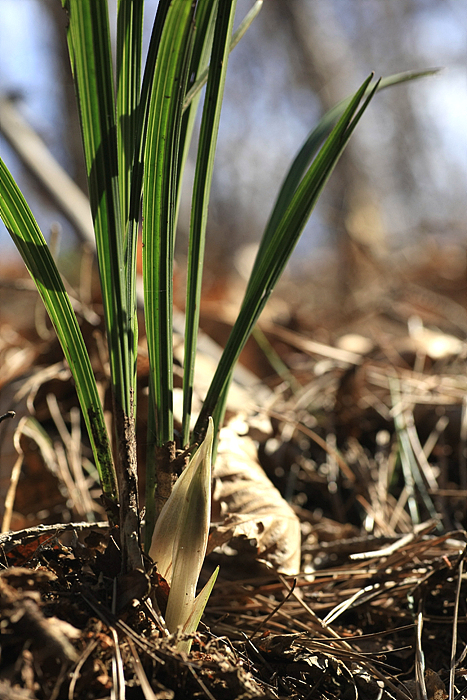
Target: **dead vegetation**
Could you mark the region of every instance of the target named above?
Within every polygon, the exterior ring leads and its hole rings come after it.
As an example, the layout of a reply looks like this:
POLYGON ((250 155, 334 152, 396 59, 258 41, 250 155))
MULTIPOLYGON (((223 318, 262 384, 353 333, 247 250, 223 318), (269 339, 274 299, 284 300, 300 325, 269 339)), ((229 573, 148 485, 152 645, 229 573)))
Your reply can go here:
MULTIPOLYGON (((417 267, 387 264, 385 274, 366 272, 343 302, 323 282, 283 284, 281 299, 262 325, 263 336, 250 342, 243 360, 262 381, 240 372, 231 398, 230 415, 234 420, 221 445, 215 475, 213 527, 205 577, 220 563, 221 571, 189 658, 176 653, 158 614, 167 596, 163 583, 147 561, 147 570, 121 577, 117 531, 108 531, 88 447, 82 432, 69 374, 43 318, 34 313, 35 297, 24 280, 2 282, 1 355, 0 413, 15 409, 16 417, 0 424, 1 455, 0 474, 3 532, 0 538, 0 605, 1 625, 0 698, 35 699, 110 698, 181 699, 286 698, 328 700, 335 698, 454 700, 467 694, 467 587, 464 570, 467 484, 465 333, 467 326, 465 269, 452 276, 440 252, 417 267)), ((82 313, 82 325, 104 397, 107 390, 107 365, 102 341, 98 299, 82 313)), ((225 289, 221 301, 211 295, 204 303, 204 328, 221 342, 230 323, 225 289)), ((141 415, 144 409, 147 375, 143 351, 139 374, 141 415)), ((145 424, 138 422, 139 464, 144 465, 145 424)), ((209 348, 201 354, 201 373, 210 371, 209 348)), ((203 376, 198 377, 199 401, 203 396, 203 376)))

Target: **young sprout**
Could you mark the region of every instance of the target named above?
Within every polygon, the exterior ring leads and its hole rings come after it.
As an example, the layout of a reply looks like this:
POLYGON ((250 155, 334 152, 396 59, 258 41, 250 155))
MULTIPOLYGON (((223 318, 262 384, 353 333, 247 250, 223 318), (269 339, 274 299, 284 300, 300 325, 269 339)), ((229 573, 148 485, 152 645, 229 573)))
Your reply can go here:
MULTIPOLYGON (((211 476, 213 433, 213 422, 210 417, 206 437, 177 481, 170 497, 164 506, 157 521, 149 554, 156 563, 158 572, 164 577, 170 587, 165 620, 169 632, 174 633, 180 628, 183 633, 190 634, 195 632, 217 576, 217 568, 203 589, 196 598, 196 588, 206 552, 210 522, 211 508, 211 476)), ((177 645, 178 649, 189 652, 192 640, 182 640, 177 645)))

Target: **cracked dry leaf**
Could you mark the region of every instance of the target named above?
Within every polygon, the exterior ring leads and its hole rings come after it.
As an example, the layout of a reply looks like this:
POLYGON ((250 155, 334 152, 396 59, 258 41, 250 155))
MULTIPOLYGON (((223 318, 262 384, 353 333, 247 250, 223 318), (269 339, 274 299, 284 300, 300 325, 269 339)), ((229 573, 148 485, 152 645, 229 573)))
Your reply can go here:
POLYGON ((228 425, 221 430, 216 461, 213 472, 214 481, 213 502, 220 510, 220 522, 213 523, 208 544, 208 552, 227 542, 234 537, 244 537, 256 540, 257 556, 267 561, 280 572, 287 574, 297 574, 300 569, 300 554, 301 538, 299 521, 295 513, 268 478, 258 462, 256 445, 249 437, 240 436, 228 425))

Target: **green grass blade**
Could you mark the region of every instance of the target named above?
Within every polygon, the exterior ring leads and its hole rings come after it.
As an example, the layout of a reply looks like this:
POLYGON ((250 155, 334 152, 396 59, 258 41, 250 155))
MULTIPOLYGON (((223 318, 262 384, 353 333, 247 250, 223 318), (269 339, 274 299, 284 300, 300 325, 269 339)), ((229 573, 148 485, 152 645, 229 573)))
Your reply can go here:
MULTIPOLYGON (((117 136, 120 212, 123 240, 123 253, 125 258, 128 323, 133 339, 133 345, 128 347, 128 357, 129 365, 134 371, 131 386, 136 386, 136 361, 138 336, 136 288, 136 252, 137 235, 129 236, 129 227, 131 182, 135 160, 136 135, 141 84, 141 62, 144 0, 119 0, 117 19, 117 44, 116 67, 117 97, 117 136)), ((137 408, 133 403, 133 412, 137 408)))
POLYGON ((122 227, 126 233, 129 214, 129 203, 131 178, 134 161, 135 142, 137 123, 137 111, 141 86, 141 61, 144 0, 119 0, 117 19, 116 85, 117 89, 117 133, 119 188, 122 227))
MULTIPOLYGON (((244 18, 233 35, 230 45, 230 52, 234 49, 243 37, 250 26, 259 13, 263 5, 263 0, 256 0, 254 5, 244 18)), ((208 80, 209 67, 206 67, 197 78, 195 82, 186 95, 183 107, 184 110, 188 108, 192 101, 200 92, 208 80)))
POLYGON ((229 55, 231 37, 236 5, 236 0, 224 0, 219 3, 213 41, 212 53, 201 126, 195 175, 193 193, 188 262, 188 271, 186 313, 183 393, 183 416, 182 439, 184 445, 189 442, 190 423, 196 350, 198 333, 202 277, 207 219, 215 152, 229 55))
MULTIPOLYGON (((129 313, 131 323, 134 330, 135 346, 135 355, 137 351, 136 284, 136 256, 142 196, 143 176, 144 169, 143 165, 148 115, 153 78, 164 24, 170 4, 170 0, 160 0, 153 25, 144 71, 134 126, 135 130, 133 152, 133 167, 132 167, 126 244, 124 249, 129 313)), ((154 480, 155 476, 152 461, 154 457, 155 419, 154 412, 150 409, 148 417, 147 463, 147 476, 146 489, 153 494, 155 486, 154 480)), ((147 503, 147 509, 151 510, 151 499, 147 503)))
POLYGON ((173 363, 172 330, 173 270, 175 207, 177 196, 180 130, 182 114, 182 106, 192 45, 194 5, 184 0, 175 0, 168 9, 158 51, 153 85, 150 98, 144 162, 143 193, 143 267, 146 328, 152 381, 150 387, 154 394, 156 409, 156 442, 161 445, 173 439, 173 363))
MULTIPOLYGON (((257 271, 264 256, 267 252, 272 238, 281 220, 284 216, 305 173, 322 142, 331 131, 333 126, 348 107, 353 98, 349 97, 343 100, 326 114, 308 137, 293 163, 280 191, 264 233, 250 278, 250 284, 256 279, 257 271)), ((377 86, 378 91, 388 87, 438 73, 438 68, 421 71, 412 71, 393 75, 381 80, 377 86)), ((226 395, 219 397, 219 404, 215 411, 216 425, 219 425, 223 415, 222 406, 226 400, 226 395)), ((228 390, 230 381, 228 378, 224 386, 224 393, 228 390)), ((369 95, 374 88, 368 85, 365 96, 369 95)))
POLYGON ((127 288, 127 272, 133 273, 133 260, 125 256, 124 247, 125 233, 121 216, 119 189, 116 111, 110 40, 108 9, 106 0, 66 0, 69 17, 68 38, 79 107, 91 206, 94 224, 111 373, 114 426, 116 438, 116 469, 119 489, 122 571, 143 567, 139 536, 139 526, 134 406, 136 370, 136 356, 135 317, 128 307, 129 300, 134 298, 131 286, 127 288))
MULTIPOLYGON (((128 235, 130 239, 126 248, 131 251, 136 250, 136 242, 139 224, 143 177, 143 164, 147 122, 151 92, 157 57, 165 19, 170 5, 170 0, 160 0, 154 22, 146 60, 145 64, 135 127, 135 136, 134 159, 131 183, 129 218, 128 235)), ((127 268, 131 271, 131 264, 127 268)))
MULTIPOLYGON (((136 139, 135 160, 133 171, 130 205, 129 235, 136 241, 140 211, 143 181, 145 149, 148 117, 157 59, 163 30, 171 0, 160 0, 153 26, 144 70, 138 114, 136 139)), ((144 543, 145 551, 149 551, 156 518, 155 492, 157 479, 155 457, 156 436, 157 424, 153 389, 149 395, 149 402, 147 426, 146 471, 146 500, 145 539, 144 543)))
MULTIPOLYGON (((251 276, 253 278, 258 265, 279 222, 287 209, 294 194, 301 180, 323 141, 328 135, 351 101, 352 97, 348 97, 340 102, 323 116, 318 124, 310 133, 293 162, 281 187, 263 236, 251 276)), ((377 91, 406 82, 435 74, 440 69, 430 69, 423 71, 412 71, 392 75, 381 80, 377 91)), ((368 91, 372 88, 368 87, 368 91)))
POLYGON ((352 132, 375 92, 376 85, 372 90, 359 110, 359 105, 371 80, 371 75, 354 96, 338 123, 334 128, 298 187, 290 204, 271 238, 267 247, 247 288, 242 306, 208 391, 194 431, 196 439, 200 439, 204 433, 209 416, 213 415, 217 402, 224 399, 233 367, 285 266, 294 248, 324 186, 329 178, 352 132))
POLYGON ((145 316, 151 372, 150 382, 146 471, 146 507, 145 550, 149 551, 156 518, 155 490, 158 477, 155 449, 173 439, 173 406, 172 281, 177 201, 180 182, 180 138, 182 118, 181 108, 193 44, 193 15, 189 3, 160 3, 153 30, 143 81, 141 104, 141 144, 146 144, 141 156, 140 173, 144 172, 143 207, 143 273, 145 296, 145 316), (176 44, 179 49, 171 54, 171 46, 176 44))
POLYGON ((67 5, 69 16, 68 37, 73 64, 73 71, 78 97, 91 206, 95 230, 97 252, 107 332, 113 390, 117 412, 131 419, 131 399, 134 368, 129 361, 134 344, 133 331, 129 324, 123 250, 123 233, 121 224, 118 179, 117 145, 115 115, 115 104, 107 4, 105 0, 68 0, 67 5))
MULTIPOLYGON (((191 81, 193 75, 195 80, 205 71, 208 65, 211 52, 218 0, 200 0, 197 5, 195 16, 195 25, 196 29, 190 66, 188 75, 191 81)), ((177 222, 180 202, 181 185, 192 139, 196 116, 201 96, 200 90, 195 97, 191 100, 188 108, 184 110, 180 134, 179 161, 179 175, 178 198, 176 208, 176 220, 177 222)))
MULTIPOLYGON (((157 517, 154 496, 157 478, 155 460, 156 426, 156 413, 153 394, 151 392, 147 431, 146 484, 145 550, 148 553, 152 539, 152 534, 157 517)), ((196 32, 189 74, 197 76, 207 66, 212 40, 212 34, 210 30, 211 16, 215 18, 215 3, 210 0, 199 0, 195 14, 196 32)), ((168 5, 160 2, 154 25, 144 74, 140 107, 140 143, 143 143, 152 86, 152 77, 154 73, 162 33, 162 29, 167 13, 168 5)), ((180 133, 179 158, 179 177, 178 194, 180 191, 184 168, 187 157, 194 125, 197 107, 200 98, 200 94, 190 103, 190 108, 184 111, 180 133)), ((133 173, 133 183, 136 187, 135 192, 141 192, 144 153, 140 153, 138 161, 133 173)), ((176 207, 174 228, 178 217, 179 203, 180 197, 178 196, 176 207)), ((135 209, 136 217, 139 212, 139 203, 135 209)))
POLYGON ((45 240, 29 208, 12 177, 2 160, 0 158, 0 215, 23 259, 34 281, 55 329, 74 379, 78 396, 104 493, 109 499, 116 500, 118 495, 112 458, 102 407, 88 353, 74 312, 60 276, 45 240))

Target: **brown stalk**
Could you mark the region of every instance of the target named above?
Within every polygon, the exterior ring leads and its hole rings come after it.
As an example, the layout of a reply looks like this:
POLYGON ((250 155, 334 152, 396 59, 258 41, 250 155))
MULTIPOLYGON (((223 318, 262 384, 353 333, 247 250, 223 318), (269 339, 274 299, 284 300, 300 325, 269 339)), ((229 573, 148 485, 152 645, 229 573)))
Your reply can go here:
MULTIPOLYGON (((116 465, 116 469, 119 494, 119 515, 122 553, 122 573, 137 569, 144 570, 143 559, 140 536, 137 471, 135 424, 133 416, 125 416, 121 407, 116 406, 114 401, 114 412, 116 423, 116 433, 118 443, 116 465)), ((131 395, 130 403, 132 415, 134 402, 131 395)))
POLYGON ((156 521, 165 503, 169 498, 177 478, 174 467, 174 463, 176 456, 176 449, 174 441, 171 441, 155 449, 155 470, 156 478, 155 501, 155 507, 156 521))

